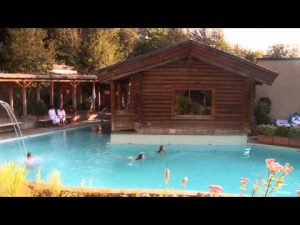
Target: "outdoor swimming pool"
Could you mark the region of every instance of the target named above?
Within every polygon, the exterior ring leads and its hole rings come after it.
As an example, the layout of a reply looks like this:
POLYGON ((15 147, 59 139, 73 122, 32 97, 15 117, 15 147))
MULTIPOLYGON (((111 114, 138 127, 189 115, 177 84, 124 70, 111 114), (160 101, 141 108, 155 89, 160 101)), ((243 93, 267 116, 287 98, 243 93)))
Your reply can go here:
MULTIPOLYGON (((258 176, 266 177, 265 159, 272 158, 282 164, 288 162, 294 167, 294 171, 287 176, 285 184, 276 196, 296 196, 295 190, 300 189, 300 152, 290 149, 259 146, 251 146, 250 154, 245 154, 246 146, 237 145, 233 146, 211 146, 166 145, 166 154, 160 155, 155 152, 160 148, 156 145, 116 145, 110 144, 110 136, 95 133, 88 127, 58 132, 40 136, 25 138, 26 150, 34 153, 38 163, 30 169, 29 179, 35 180, 37 169, 41 170, 42 180, 46 180, 49 174, 55 169, 60 170, 62 182, 65 186, 80 186, 83 180, 86 187, 125 188, 165 188, 164 173, 167 166, 171 172, 168 188, 181 189, 181 181, 184 176, 188 176, 187 190, 193 190, 208 191, 208 185, 213 184, 222 185, 225 193, 239 193, 240 177, 247 177, 252 185, 258 176), (125 159, 119 159, 119 156, 136 156, 143 151, 147 158, 143 161, 137 161, 133 163, 125 159)), ((0 142, 0 163, 14 160, 20 163, 24 162, 24 155, 19 148, 18 144, 15 140, 11 141, 0 142)))

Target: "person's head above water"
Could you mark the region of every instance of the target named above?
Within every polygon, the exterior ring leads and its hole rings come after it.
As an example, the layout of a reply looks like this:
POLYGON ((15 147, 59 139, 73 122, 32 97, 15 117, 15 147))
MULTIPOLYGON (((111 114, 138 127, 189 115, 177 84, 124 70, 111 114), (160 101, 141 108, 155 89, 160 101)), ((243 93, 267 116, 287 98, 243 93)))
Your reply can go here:
POLYGON ((163 153, 165 152, 165 147, 162 145, 161 145, 158 151, 158 153, 162 154, 163 153))
POLYGON ((33 156, 32 152, 28 152, 27 155, 27 161, 32 161, 33 160, 33 156))
POLYGON ((136 159, 134 160, 144 160, 145 158, 145 157, 144 153, 140 153, 136 159))

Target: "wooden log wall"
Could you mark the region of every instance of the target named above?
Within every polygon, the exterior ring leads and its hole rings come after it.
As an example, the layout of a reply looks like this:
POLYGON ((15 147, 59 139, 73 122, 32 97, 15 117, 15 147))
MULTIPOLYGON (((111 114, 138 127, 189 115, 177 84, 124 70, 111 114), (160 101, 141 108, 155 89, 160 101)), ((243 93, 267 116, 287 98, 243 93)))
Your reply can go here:
POLYGON ((253 81, 241 76, 201 61, 188 59, 175 62, 145 71, 142 76, 138 73, 131 78, 132 85, 134 90, 131 90, 131 98, 135 99, 130 101, 134 107, 136 115, 135 120, 141 123, 141 132, 146 133, 154 133, 158 130, 168 132, 172 129, 171 133, 219 133, 244 132, 249 130, 252 115, 251 111, 253 107, 253 93, 254 89, 253 81), (210 89, 214 89, 214 117, 209 119, 187 119, 174 117, 174 89, 179 88, 183 88, 190 89, 188 88, 210 89), (141 83, 138 82, 141 77, 141 83))

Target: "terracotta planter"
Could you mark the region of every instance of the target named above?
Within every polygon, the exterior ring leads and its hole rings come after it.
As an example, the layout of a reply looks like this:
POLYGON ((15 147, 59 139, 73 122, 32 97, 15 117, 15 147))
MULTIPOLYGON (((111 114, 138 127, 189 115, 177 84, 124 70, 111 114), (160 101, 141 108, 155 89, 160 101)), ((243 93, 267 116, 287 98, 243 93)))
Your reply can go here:
POLYGON ((290 140, 289 145, 295 147, 300 147, 300 139, 298 138, 290 138, 290 140))
POLYGON ((257 138, 258 142, 261 143, 268 144, 272 144, 273 142, 273 137, 272 136, 262 135, 258 135, 257 138))
POLYGON ((278 145, 289 145, 289 138, 287 137, 274 136, 273 139, 273 144, 278 145))

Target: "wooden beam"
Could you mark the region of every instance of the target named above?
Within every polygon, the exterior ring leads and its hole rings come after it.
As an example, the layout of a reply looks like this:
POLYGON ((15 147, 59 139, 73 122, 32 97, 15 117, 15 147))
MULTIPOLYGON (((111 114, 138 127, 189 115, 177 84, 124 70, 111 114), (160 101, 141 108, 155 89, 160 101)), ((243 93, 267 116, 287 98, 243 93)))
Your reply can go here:
POLYGON ((122 100, 122 87, 120 83, 117 83, 117 110, 121 110, 122 100))
POLYGON ((101 84, 97 85, 97 90, 96 94, 97 98, 96 97, 97 106, 98 110, 100 110, 101 104, 101 92, 100 85, 101 84))
POLYGON ((27 103, 26 88, 28 87, 27 83, 28 84, 26 81, 23 81, 22 88, 22 106, 23 114, 23 118, 26 122, 27 118, 27 103))
MULTIPOLYGON (((96 105, 95 98, 94 99, 92 95, 93 106, 93 110, 95 113, 96 109, 96 105)), ((92 86, 92 90, 94 90, 95 88, 95 94, 96 96, 94 97, 97 97, 96 92, 95 81, 94 83, 93 81, 92 86)))
POLYGON ((64 103, 63 102, 63 96, 62 87, 60 83, 59 85, 59 107, 63 107, 64 103))
POLYGON ((37 82, 36 93, 36 102, 38 103, 40 100, 40 82, 37 82))
POLYGON ((76 91, 77 85, 75 85, 73 86, 72 95, 72 102, 74 111, 76 114, 77 108, 77 96, 76 91))
POLYGON ((52 80, 50 83, 50 105, 54 105, 54 83, 52 80))
POLYGON ((135 121, 139 123, 143 122, 142 121, 142 104, 141 100, 142 96, 141 97, 142 91, 142 74, 140 73, 136 75, 135 76, 135 95, 135 121))
POLYGON ((79 92, 79 100, 80 106, 82 104, 83 100, 82 90, 82 86, 79 86, 78 90, 79 92))
POLYGON ((115 131, 115 113, 116 97, 116 93, 115 82, 113 81, 111 81, 111 130, 114 131, 115 131))
POLYGON ((8 89, 9 106, 10 105, 12 109, 13 110, 14 110, 14 106, 13 95, 13 88, 11 84, 8 89))

